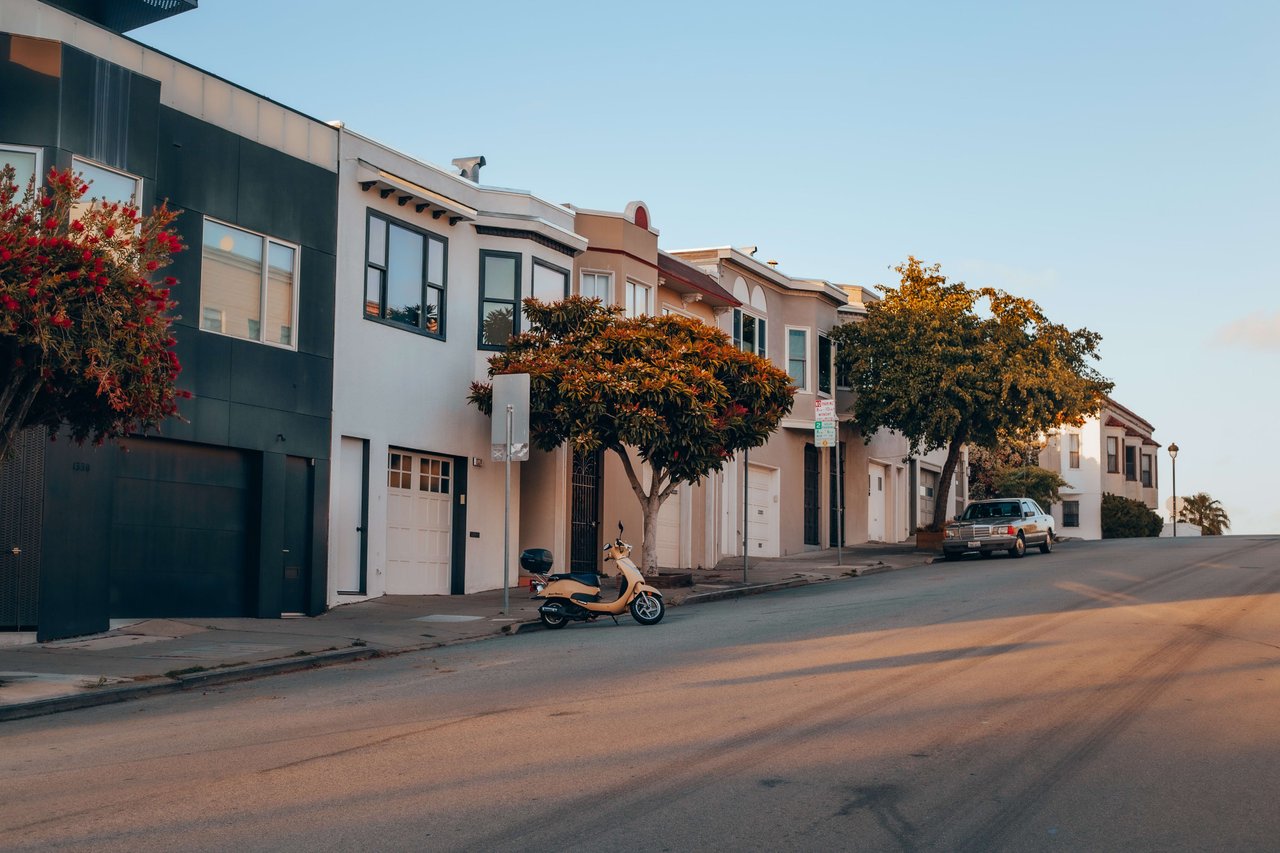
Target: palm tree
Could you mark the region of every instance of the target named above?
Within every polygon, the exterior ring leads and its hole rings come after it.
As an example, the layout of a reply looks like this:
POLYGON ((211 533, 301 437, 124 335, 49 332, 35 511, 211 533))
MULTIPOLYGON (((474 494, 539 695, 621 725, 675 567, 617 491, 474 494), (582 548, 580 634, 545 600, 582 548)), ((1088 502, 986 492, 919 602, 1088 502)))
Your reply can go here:
POLYGON ((1207 493, 1201 492, 1179 500, 1178 520, 1192 523, 1200 527, 1203 535, 1222 535, 1225 529, 1230 529, 1230 518, 1218 501, 1213 499, 1207 493))

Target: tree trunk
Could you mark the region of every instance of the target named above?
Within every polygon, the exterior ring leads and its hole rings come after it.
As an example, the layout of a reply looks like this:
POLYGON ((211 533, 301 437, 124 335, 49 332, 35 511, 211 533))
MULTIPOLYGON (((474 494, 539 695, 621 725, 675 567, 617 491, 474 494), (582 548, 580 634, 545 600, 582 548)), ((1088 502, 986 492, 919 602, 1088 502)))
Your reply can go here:
POLYGON ((0 387, 0 466, 9 457, 11 450, 25 426, 27 417, 42 387, 42 383, 39 366, 22 369, 11 368, 4 385, 0 387))
POLYGON ((641 558, 638 565, 644 575, 653 576, 657 574, 656 540, 657 536, 657 518, 661 506, 679 484, 669 478, 665 471, 651 469, 652 476, 649 491, 645 491, 641 480, 625 447, 617 446, 611 448, 620 458, 634 493, 641 505, 643 517, 643 528, 640 549, 641 558))
POLYGON ((940 478, 939 486, 935 496, 934 511, 934 521, 928 529, 935 532, 943 529, 952 515, 947 509, 950 497, 950 488, 965 439, 965 435, 962 431, 952 438, 940 478))

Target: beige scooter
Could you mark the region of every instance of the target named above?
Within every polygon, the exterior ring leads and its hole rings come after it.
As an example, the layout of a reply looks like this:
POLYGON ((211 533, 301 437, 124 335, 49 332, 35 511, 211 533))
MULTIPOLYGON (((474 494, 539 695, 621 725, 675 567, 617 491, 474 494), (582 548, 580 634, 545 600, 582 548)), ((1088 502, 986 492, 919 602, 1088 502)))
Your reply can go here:
POLYGON ((563 628, 570 621, 593 621, 601 616, 609 616, 617 623, 617 616, 629 610, 633 618, 642 625, 656 625, 665 615, 665 606, 661 593, 645 582, 642 574, 630 558, 631 546, 621 540, 622 526, 620 522, 618 539, 605 547, 606 561, 613 560, 617 565, 621 579, 618 597, 611 601, 601 601, 599 576, 595 573, 573 573, 551 574, 552 554, 545 549, 526 549, 520 556, 520 566, 536 577, 531 583, 532 599, 547 599, 538 609, 542 623, 549 629, 563 628))

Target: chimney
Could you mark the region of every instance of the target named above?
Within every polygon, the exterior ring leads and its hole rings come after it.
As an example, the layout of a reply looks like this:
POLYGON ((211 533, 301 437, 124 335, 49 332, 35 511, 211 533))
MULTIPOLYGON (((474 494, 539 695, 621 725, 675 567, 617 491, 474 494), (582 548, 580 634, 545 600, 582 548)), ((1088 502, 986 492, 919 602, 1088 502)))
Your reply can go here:
POLYGON ((481 167, 487 165, 484 156, 474 156, 454 159, 451 164, 460 169, 460 176, 478 184, 478 175, 481 167))

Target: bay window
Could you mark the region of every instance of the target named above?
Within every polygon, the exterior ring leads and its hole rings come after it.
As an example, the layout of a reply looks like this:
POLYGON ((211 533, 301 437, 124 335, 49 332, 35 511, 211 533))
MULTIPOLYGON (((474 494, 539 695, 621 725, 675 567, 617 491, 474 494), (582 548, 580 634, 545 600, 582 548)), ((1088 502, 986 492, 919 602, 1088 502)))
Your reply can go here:
POLYGON ((434 337, 444 338, 447 282, 447 241, 442 237, 370 212, 367 220, 366 279, 364 314, 366 318, 385 321, 413 329, 434 337))
POLYGON ((735 308, 733 314, 733 344, 739 349, 766 357, 766 320, 762 317, 748 313, 740 308, 735 308))
POLYGON ((498 350, 505 348, 510 338, 518 331, 516 310, 520 300, 521 255, 517 253, 483 250, 480 253, 480 311, 479 348, 498 350))

